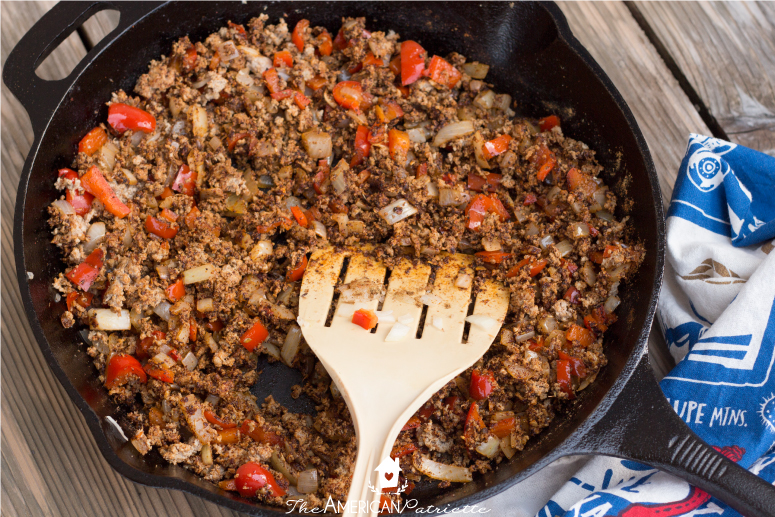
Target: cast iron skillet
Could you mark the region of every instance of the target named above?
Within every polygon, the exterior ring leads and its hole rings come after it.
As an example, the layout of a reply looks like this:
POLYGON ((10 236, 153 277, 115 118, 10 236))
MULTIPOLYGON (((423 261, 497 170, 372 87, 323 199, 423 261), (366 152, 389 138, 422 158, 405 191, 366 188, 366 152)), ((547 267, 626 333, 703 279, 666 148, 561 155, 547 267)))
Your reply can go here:
MULTIPOLYGON (((31 29, 9 55, 2 78, 30 115, 35 135, 18 190, 14 237, 18 279, 30 323, 49 365, 82 413, 104 457, 119 473, 142 484, 188 491, 230 508, 255 515, 275 515, 285 510, 255 504, 203 481, 182 468, 168 465, 157 455, 140 456, 106 421, 106 416, 122 417, 99 383, 75 329, 63 329, 59 321, 65 303, 55 303, 52 281, 62 269, 46 223, 46 208, 58 194, 53 187, 54 170, 70 164, 81 136, 106 116, 105 102, 118 87, 130 91, 139 75, 146 71, 149 61, 169 52, 172 41, 187 34, 194 40, 201 39, 230 20, 242 23, 263 12, 273 21, 284 15, 291 27, 301 18, 337 31, 343 15, 367 17, 368 27, 394 29, 440 56, 455 51, 492 65, 488 77, 498 90, 512 94, 522 115, 538 116, 560 112, 565 132, 596 150, 612 184, 627 176, 633 205, 629 213, 648 252, 636 278, 623 288, 619 319, 606 336, 609 364, 573 405, 519 455, 471 483, 442 491, 428 482, 411 493, 421 506, 451 507, 478 503, 508 488, 561 456, 572 454, 605 454, 639 461, 680 476, 724 500, 747 516, 771 515, 775 506, 775 489, 714 451, 684 425, 663 397, 648 364, 647 341, 662 278, 664 254, 664 228, 661 196, 655 171, 645 141, 628 107, 605 74, 571 33, 562 13, 554 4, 345 2, 341 3, 177 3, 67 2, 58 4, 31 29), (93 49, 66 79, 45 82, 33 72, 54 48, 94 13, 107 7, 121 11, 120 25, 93 49)), ((261 398, 272 391, 282 401, 288 387, 296 382, 284 371, 263 373, 255 391, 261 398)))

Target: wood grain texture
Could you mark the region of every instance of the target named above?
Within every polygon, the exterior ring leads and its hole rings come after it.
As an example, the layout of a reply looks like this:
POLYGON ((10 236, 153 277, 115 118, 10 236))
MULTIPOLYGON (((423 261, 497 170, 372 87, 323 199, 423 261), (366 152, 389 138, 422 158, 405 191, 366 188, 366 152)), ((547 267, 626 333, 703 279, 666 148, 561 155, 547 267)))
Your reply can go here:
POLYGON ((775 156, 775 2, 642 2, 633 2, 675 61, 701 99, 732 141, 775 156))
MULTIPOLYGON (((2 514, 10 516, 54 516, 67 515, 90 516, 234 516, 238 514, 180 492, 147 488, 126 480, 114 472, 100 454, 81 416, 47 366, 34 340, 23 310, 16 281, 12 237, 13 215, 17 185, 24 161, 32 142, 32 133, 28 117, 19 103, 3 85, 2 92, 2 340, 2 514)), ((689 131, 708 132, 702 122, 622 3, 564 4, 560 6, 567 15, 575 34, 604 68, 632 108, 653 153, 664 194, 668 199, 689 131)), ((15 43, 54 2, 2 2, 2 55, 3 63, 15 43)), ((87 52, 83 41, 72 36, 62 48, 63 56, 43 62, 39 71, 44 78, 63 77, 87 52)), ((671 361, 658 332, 652 332, 652 363, 660 377, 671 367, 671 361)), ((87 44, 91 45, 109 31, 111 14, 102 13, 83 28, 87 44)))

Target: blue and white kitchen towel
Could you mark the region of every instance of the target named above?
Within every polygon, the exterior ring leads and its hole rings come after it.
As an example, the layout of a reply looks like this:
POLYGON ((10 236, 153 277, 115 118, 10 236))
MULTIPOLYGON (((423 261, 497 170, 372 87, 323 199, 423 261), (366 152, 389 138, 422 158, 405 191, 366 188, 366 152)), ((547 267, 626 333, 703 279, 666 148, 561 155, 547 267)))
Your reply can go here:
MULTIPOLYGON (((671 353, 679 364, 660 382, 663 391, 677 413, 698 435, 722 453, 768 481, 775 481, 775 371, 775 252, 775 158, 719 139, 692 134, 679 172, 667 217, 667 265, 657 314, 671 353)), ((537 513, 537 517, 670 516, 710 515, 735 516, 739 513, 682 480, 638 463, 606 457, 597 457, 590 460, 570 459, 564 464, 553 464, 554 476, 568 481, 558 490, 544 495, 550 501, 537 513)), ((518 494, 509 491, 491 500, 497 515, 524 515, 528 507, 514 501, 518 494)))

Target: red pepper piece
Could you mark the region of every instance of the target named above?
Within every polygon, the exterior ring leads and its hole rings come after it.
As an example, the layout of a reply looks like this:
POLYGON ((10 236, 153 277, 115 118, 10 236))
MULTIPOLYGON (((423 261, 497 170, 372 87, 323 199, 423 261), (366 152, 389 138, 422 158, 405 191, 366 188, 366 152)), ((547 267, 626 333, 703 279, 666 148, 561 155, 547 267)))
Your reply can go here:
POLYGON ((538 181, 543 181, 554 168, 556 164, 556 156, 548 148, 545 144, 542 144, 533 156, 534 162, 538 168, 537 177, 538 181))
POLYGON ((411 142, 407 133, 396 129, 391 129, 388 133, 388 147, 391 158, 397 163, 402 166, 406 163, 407 155, 411 145, 411 142))
POLYGON ((270 93, 276 93, 281 91, 281 87, 280 78, 275 68, 270 68, 262 74, 267 85, 267 87, 270 93))
POLYGON ((356 132, 354 147, 355 149, 355 153, 350 163, 350 167, 355 167, 361 164, 365 158, 369 156, 371 145, 370 140, 370 132, 368 127, 361 125, 359 125, 356 132))
POLYGON ((406 86, 413 83, 422 76, 424 70, 426 50, 416 42, 411 40, 402 42, 400 55, 401 59, 401 77, 402 85, 406 86))
POLYGON ((372 311, 364 309, 359 309, 354 312, 352 319, 352 323, 358 325, 367 330, 370 330, 377 326, 378 320, 376 314, 372 311))
POLYGON ((458 83, 462 76, 462 74, 452 65, 444 59, 438 56, 433 56, 429 65, 429 68, 423 74, 435 82, 442 85, 452 88, 458 83))
POLYGON ((293 67, 293 58, 290 52, 285 50, 275 53, 273 61, 273 67, 278 68, 284 67, 291 68, 293 67))
POLYGON ((172 284, 168 286, 165 292, 167 297, 170 302, 174 303, 181 299, 186 294, 185 287, 182 277, 172 284))
POLYGON ((483 400, 490 396, 493 389, 493 385, 495 382, 493 375, 489 372, 480 373, 478 370, 472 370, 471 380, 469 388, 469 395, 476 400, 483 400))
POLYGON ((98 277, 102 264, 103 251, 98 248, 91 253, 83 262, 65 274, 66 277, 83 291, 88 291, 92 283, 98 277))
POLYGON ((205 410, 204 413, 205 419, 211 424, 219 426, 223 429, 233 429, 239 426, 235 423, 228 422, 221 419, 213 412, 209 410, 205 410))
POLYGON ((82 138, 82 139, 79 143, 78 148, 79 152, 83 152, 89 155, 91 155, 100 148, 108 141, 108 137, 104 129, 98 126, 94 128, 82 138))
POLYGON ((288 271, 286 278, 287 281, 294 282, 302 279, 305 270, 307 266, 308 260, 306 256, 303 257, 299 264, 294 268, 288 271))
POLYGON ((74 305, 76 304, 81 307, 85 308, 89 307, 93 298, 93 294, 88 292, 80 293, 74 291, 68 294, 66 298, 66 304, 69 311, 72 311, 74 305))
POLYGON ((364 96, 361 84, 355 81, 341 81, 334 87, 333 92, 334 99, 338 104, 346 109, 351 109, 358 111, 361 106, 364 102, 364 96))
POLYGON ((500 264, 506 259, 513 255, 510 253, 494 251, 482 251, 475 253, 475 256, 480 257, 484 262, 494 264, 500 264))
POLYGON ((155 117, 146 111, 123 103, 114 103, 109 107, 108 118, 108 122, 115 131, 122 135, 126 130, 141 131, 148 133, 152 133, 156 127, 156 122, 155 117))
POLYGON ((282 437, 271 431, 268 431, 264 429, 256 422, 252 420, 245 420, 240 428, 240 432, 248 436, 255 441, 263 444, 274 445, 279 445, 283 443, 282 437))
POLYGON ((516 417, 507 417, 493 424, 490 430, 496 437, 500 438, 504 438, 510 435, 516 426, 516 417))
POLYGON ((572 400, 576 398, 571 385, 571 365, 569 361, 565 360, 556 360, 556 373, 557 383, 559 384, 562 391, 567 394, 569 399, 572 400))
POLYGON ((391 452, 390 456, 394 459, 400 458, 409 454, 419 449, 416 445, 412 443, 408 443, 395 448, 391 452))
POLYGON ((81 183, 84 189, 99 199, 110 213, 119 218, 125 218, 131 211, 116 195, 110 185, 96 166, 92 166, 81 178, 81 183))
POLYGON ((306 31, 309 26, 309 20, 305 19, 301 19, 296 25, 293 31, 292 36, 292 42, 297 48, 299 52, 303 52, 305 44, 306 36, 306 31))
POLYGON ((125 384, 129 381, 131 377, 137 377, 141 383, 145 383, 147 380, 146 374, 139 362, 135 357, 127 354, 115 354, 110 360, 106 368, 105 374, 106 378, 105 384, 109 389, 117 387, 125 384))
POLYGON ((580 298, 580 292, 574 286, 570 286, 566 291, 563 297, 565 300, 573 304, 580 304, 579 296, 580 298))
POLYGON ((150 363, 146 363, 144 369, 148 376, 165 383, 170 383, 174 382, 174 374, 168 367, 154 364, 150 363))
POLYGON ((321 56, 330 56, 333 51, 333 41, 330 34, 326 30, 322 30, 324 31, 316 38, 317 49, 321 56))
POLYGON ((240 336, 240 342, 247 350, 252 352, 256 347, 266 340, 269 334, 267 328, 259 321, 257 319, 253 326, 240 336))
POLYGON ((160 221, 152 216, 148 215, 145 221, 145 227, 148 232, 156 235, 165 239, 172 239, 178 232, 178 226, 172 226, 164 221, 160 221))
POLYGON ((560 125, 560 119, 555 115, 550 115, 539 120, 539 127, 542 132, 548 131, 555 127, 560 125))
POLYGON ((476 174, 469 173, 467 181, 468 190, 473 190, 479 192, 486 190, 495 191, 498 187, 502 179, 502 174, 489 173, 486 178, 476 174))
POLYGON ((197 176, 196 171, 191 169, 185 163, 180 168, 176 177, 172 185, 172 190, 182 193, 189 196, 193 196, 195 192, 197 176))
POLYGON ((255 463, 249 462, 240 466, 237 470, 234 478, 237 490, 243 497, 256 497, 258 490, 268 485, 273 497, 282 497, 286 495, 285 490, 281 488, 271 473, 263 467, 255 463))
POLYGON ((572 324, 566 332, 566 339, 571 342, 576 346, 586 348, 594 342, 594 334, 589 330, 576 324, 572 324))
POLYGON ((488 160, 503 153, 509 148, 509 144, 512 139, 511 135, 505 134, 492 140, 485 142, 483 148, 483 157, 488 160))

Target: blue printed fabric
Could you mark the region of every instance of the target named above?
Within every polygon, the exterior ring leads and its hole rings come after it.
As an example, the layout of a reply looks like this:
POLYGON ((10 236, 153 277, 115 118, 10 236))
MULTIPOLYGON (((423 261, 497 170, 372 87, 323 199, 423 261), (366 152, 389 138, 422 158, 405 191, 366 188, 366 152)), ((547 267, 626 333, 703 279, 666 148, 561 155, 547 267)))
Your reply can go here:
MULTIPOLYGON (((775 256, 773 239, 775 235, 775 158, 728 142, 692 134, 678 176, 667 216, 667 256, 666 275, 658 311, 659 322, 677 365, 660 383, 670 404, 691 429, 723 454, 771 483, 775 480, 775 372, 775 256)), ((638 463, 599 456, 582 466, 536 515, 541 517, 574 516, 591 517, 616 516, 740 515, 717 499, 679 479, 638 463)))

